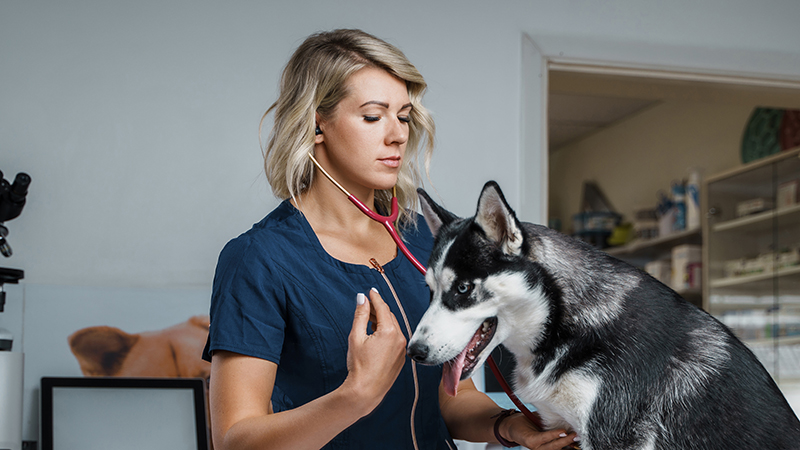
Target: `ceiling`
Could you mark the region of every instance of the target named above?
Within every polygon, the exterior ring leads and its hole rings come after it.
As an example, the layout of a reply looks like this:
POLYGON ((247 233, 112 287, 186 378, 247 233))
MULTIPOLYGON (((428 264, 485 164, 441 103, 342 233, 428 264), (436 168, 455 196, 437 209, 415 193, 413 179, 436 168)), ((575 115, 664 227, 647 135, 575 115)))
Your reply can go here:
POLYGON ((733 104, 760 105, 766 107, 793 109, 800 107, 800 90, 781 87, 769 87, 701 81, 690 81, 674 79, 560 71, 550 71, 548 77, 549 86, 548 99, 548 126, 549 148, 552 152, 630 117, 646 109, 667 101, 706 102, 733 104))
POLYGON ((657 104, 658 100, 613 97, 563 93, 551 93, 548 98, 548 134, 550 151, 554 151, 560 147, 581 139, 595 132, 607 127, 652 105, 657 104))

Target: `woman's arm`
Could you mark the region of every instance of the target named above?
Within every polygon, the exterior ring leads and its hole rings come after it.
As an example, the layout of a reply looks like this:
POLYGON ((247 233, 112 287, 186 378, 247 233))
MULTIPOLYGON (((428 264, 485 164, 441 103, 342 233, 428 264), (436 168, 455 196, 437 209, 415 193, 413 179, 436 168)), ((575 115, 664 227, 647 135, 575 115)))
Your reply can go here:
POLYGON ((405 361, 405 338, 393 314, 376 292, 370 292, 371 303, 366 301, 357 306, 352 330, 349 337, 347 362, 348 376, 343 384, 332 392, 297 408, 275 414, 270 409, 270 401, 278 366, 273 362, 229 352, 215 351, 212 358, 210 394, 212 433, 215 449, 220 450, 268 449, 272 448, 319 449, 345 429, 377 407, 399 374, 405 361), (370 335, 365 334, 372 308, 376 317, 375 332, 370 335))
MULTIPOLYGON (((440 406, 443 417, 453 438, 474 442, 481 442, 498 443, 494 433, 495 416, 504 410, 498 406, 484 393, 477 390, 472 380, 464 380, 459 383, 456 397, 450 397, 444 390, 444 386, 440 384, 439 392, 440 406)), ((567 434, 565 430, 553 430, 542 432, 537 431, 522 414, 515 414, 502 421, 499 430, 501 436, 508 441, 516 442, 530 449, 545 450, 559 450, 574 442, 575 433, 567 434)))

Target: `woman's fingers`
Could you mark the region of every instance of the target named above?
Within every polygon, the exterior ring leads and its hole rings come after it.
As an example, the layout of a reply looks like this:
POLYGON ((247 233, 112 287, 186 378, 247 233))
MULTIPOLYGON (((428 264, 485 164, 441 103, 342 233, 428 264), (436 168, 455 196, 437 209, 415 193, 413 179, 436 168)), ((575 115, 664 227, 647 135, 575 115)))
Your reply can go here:
POLYGON ((364 294, 358 292, 356 300, 356 307, 353 324, 350 335, 352 347, 352 339, 362 339, 366 338, 366 328, 367 324, 371 319, 372 315, 370 303, 364 294))
POLYGON ((378 293, 372 290, 368 302, 363 294, 358 294, 353 326, 350 333, 347 360, 349 373, 348 378, 358 393, 377 405, 397 378, 405 362, 405 352, 406 340, 394 315, 378 293), (374 318, 374 332, 368 335, 365 330, 372 314, 374 318))

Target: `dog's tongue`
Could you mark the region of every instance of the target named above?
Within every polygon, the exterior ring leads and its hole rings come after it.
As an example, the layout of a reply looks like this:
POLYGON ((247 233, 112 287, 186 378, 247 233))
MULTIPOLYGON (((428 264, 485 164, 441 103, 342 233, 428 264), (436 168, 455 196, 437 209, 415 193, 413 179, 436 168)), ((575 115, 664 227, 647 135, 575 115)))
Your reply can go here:
POLYGON ((450 397, 456 397, 457 389, 459 383, 464 365, 467 352, 469 346, 467 346, 457 357, 452 360, 445 362, 443 366, 443 373, 442 378, 445 391, 450 397))
POLYGON ((468 350, 478 345, 481 339, 482 330, 482 326, 477 329, 469 343, 460 354, 453 359, 443 364, 443 373, 442 377, 445 390, 446 393, 451 396, 456 396, 458 384, 459 384, 465 363, 465 361, 468 350))

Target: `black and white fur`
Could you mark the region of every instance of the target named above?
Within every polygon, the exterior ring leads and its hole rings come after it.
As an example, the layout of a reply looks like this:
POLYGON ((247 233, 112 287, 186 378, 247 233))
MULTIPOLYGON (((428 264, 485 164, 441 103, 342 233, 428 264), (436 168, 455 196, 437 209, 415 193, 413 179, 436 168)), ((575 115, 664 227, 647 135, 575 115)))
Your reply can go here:
POLYGON ((424 215, 436 239, 425 278, 432 292, 431 303, 409 342, 408 355, 420 363, 449 366, 466 351, 463 368, 449 369, 465 380, 486 360, 493 348, 501 343, 516 356, 515 393, 524 401, 535 405, 548 428, 566 428, 578 432, 583 450, 668 449, 800 449, 800 423, 769 374, 751 352, 724 325, 645 273, 590 246, 542 226, 519 222, 495 182, 488 182, 481 193, 475 217, 460 219, 439 206, 420 190, 424 215))

